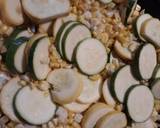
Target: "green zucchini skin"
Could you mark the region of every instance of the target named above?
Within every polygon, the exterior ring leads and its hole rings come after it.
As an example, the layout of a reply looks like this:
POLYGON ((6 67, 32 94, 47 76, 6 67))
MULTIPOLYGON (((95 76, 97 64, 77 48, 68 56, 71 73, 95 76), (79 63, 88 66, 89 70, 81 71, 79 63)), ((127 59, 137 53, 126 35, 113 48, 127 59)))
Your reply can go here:
MULTIPOLYGON (((56 47, 56 48, 59 53, 61 53, 60 48, 60 39, 63 32, 66 27, 71 23, 73 22, 71 21, 67 21, 69 22, 64 23, 60 28, 57 34, 56 39, 55 38, 56 44, 55 43, 56 47)), ((64 56, 60 54, 62 58, 64 56)))
POLYGON ((157 73, 160 69, 160 64, 157 64, 157 65, 154 70, 152 77, 152 79, 155 79, 160 78, 160 75, 158 78, 156 75, 157 73))
POLYGON ((30 68, 30 70, 33 74, 33 78, 36 79, 37 79, 34 71, 33 64, 34 53, 37 46, 40 40, 41 40, 46 37, 42 37, 38 39, 33 43, 29 53, 28 61, 28 65, 30 68))
POLYGON ((23 88, 20 88, 17 92, 15 96, 14 95, 13 104, 14 112, 18 119, 23 122, 26 123, 30 124, 29 123, 28 121, 27 123, 19 113, 16 108, 15 102, 17 95, 21 90, 23 88))
POLYGON ((21 45, 22 44, 28 41, 28 38, 24 37, 21 37, 17 39, 13 42, 12 43, 7 51, 5 58, 5 63, 9 70, 10 70, 14 73, 17 73, 16 69, 14 65, 14 57, 17 50, 21 45))
POLYGON ((111 86, 109 86, 109 89, 113 98, 120 103, 122 102, 120 101, 119 101, 116 94, 114 90, 115 88, 115 80, 117 76, 117 74, 118 74, 120 70, 121 70, 126 66, 121 66, 123 67, 120 67, 117 71, 112 74, 110 81, 111 86))
MULTIPOLYGON (((131 116, 130 118, 129 111, 127 105, 129 95, 132 90, 137 87, 141 86, 145 86, 146 85, 142 85, 136 84, 138 85, 134 85, 130 87, 127 91, 125 95, 124 104, 124 110, 129 120, 132 121, 131 116)), ((147 121, 150 117, 152 114, 152 112, 149 117, 145 120, 143 122, 147 121)))
POLYGON ((124 104, 124 110, 127 116, 131 123, 132 120, 129 115, 129 112, 127 108, 128 97, 130 93, 135 87, 140 86, 142 85, 134 85, 130 87, 127 91, 125 95, 124 104))
POLYGON ((5 39, 5 43, 4 43, 6 48, 8 49, 10 46, 11 43, 12 45, 12 41, 13 43, 19 33, 23 31, 24 30, 26 29, 23 27, 19 27, 15 29, 8 38, 5 39))
POLYGON ((62 39, 62 51, 64 59, 69 63, 71 63, 67 58, 66 54, 65 53, 65 45, 66 43, 65 42, 69 33, 75 28, 73 27, 77 27, 75 26, 82 24, 78 22, 79 23, 76 23, 70 26, 66 31, 62 39))
POLYGON ((131 65, 132 65, 131 68, 132 73, 134 77, 138 80, 143 80, 143 76, 142 78, 140 71, 138 64, 139 66, 139 59, 140 53, 143 48, 146 44, 144 44, 140 46, 137 50, 135 54, 135 56, 131 65))

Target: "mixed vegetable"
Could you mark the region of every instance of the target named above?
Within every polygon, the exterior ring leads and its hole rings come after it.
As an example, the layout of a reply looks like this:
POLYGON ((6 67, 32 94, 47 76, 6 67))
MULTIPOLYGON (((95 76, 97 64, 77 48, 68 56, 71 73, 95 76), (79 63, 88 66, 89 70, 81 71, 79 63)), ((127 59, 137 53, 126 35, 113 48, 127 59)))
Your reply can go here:
POLYGON ((0 0, 0 95, 0 127, 9 128, 159 128, 158 122, 160 119, 160 49, 160 20, 147 13, 137 4, 138 0, 0 0))

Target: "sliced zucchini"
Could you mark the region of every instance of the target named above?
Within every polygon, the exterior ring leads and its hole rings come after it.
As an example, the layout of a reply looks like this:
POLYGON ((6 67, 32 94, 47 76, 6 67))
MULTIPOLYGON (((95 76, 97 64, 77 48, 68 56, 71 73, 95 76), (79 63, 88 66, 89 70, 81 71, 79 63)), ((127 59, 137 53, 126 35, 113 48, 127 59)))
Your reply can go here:
POLYGON ((14 29, 14 30, 9 37, 6 38, 4 44, 7 49, 9 48, 9 47, 15 40, 19 35, 20 38, 19 33, 20 33, 24 31, 24 28, 19 27, 19 28, 14 29))
POLYGON ((50 72, 47 78, 47 81, 53 86, 53 90, 51 91, 52 95, 54 101, 60 104, 67 104, 72 102, 76 100, 82 91, 83 87, 82 83, 81 82, 80 77, 78 73, 71 69, 55 69, 54 71, 50 72))
POLYGON ((31 70, 34 74, 34 75, 37 79, 42 80, 46 78, 50 70, 49 63, 49 51, 50 41, 48 37, 43 37, 37 40, 36 41, 31 47, 29 55, 29 65, 31 69, 31 70))
POLYGON ((128 90, 126 94, 125 105, 126 103, 127 112, 131 119, 136 122, 143 122, 150 118, 151 115, 153 111, 154 103, 154 99, 152 94, 150 90, 147 86, 141 85, 135 85, 128 89, 128 90))
POLYGON ((157 79, 156 79, 152 82, 151 86, 151 90, 153 94, 156 99, 160 100, 160 92, 159 94, 160 90, 160 78, 157 79))
POLYGON ((65 59, 70 62, 74 61, 73 60, 73 54, 75 49, 79 42, 87 38, 91 37, 91 33, 89 29, 84 25, 82 24, 78 24, 80 25, 74 25, 70 27, 66 30, 62 40, 62 48, 64 55, 65 59))
POLYGON ((139 83, 133 76, 131 72, 131 67, 128 65, 122 67, 111 76, 111 84, 110 88, 111 94, 115 99, 122 103, 124 102, 124 100, 126 92, 128 89, 129 88, 134 85, 139 83))
POLYGON ((69 21, 65 23, 60 27, 55 40, 56 40, 56 47, 58 52, 60 53, 61 57, 65 58, 64 57, 64 54, 62 48, 62 40, 65 34, 69 27, 70 29, 71 26, 75 26, 80 23, 76 22, 69 21))
POLYGON ((152 18, 153 17, 149 14, 144 14, 140 16, 136 19, 135 24, 135 33, 141 40, 146 42, 146 39, 142 37, 144 36, 141 35, 141 30, 144 22, 147 21, 147 20, 152 18))
POLYGON ((33 43, 37 42, 35 41, 43 37, 47 37, 47 34, 38 33, 34 35, 29 39, 29 40, 26 45, 25 49, 24 53, 25 51, 25 59, 27 65, 28 63, 30 50, 33 44, 33 43))
POLYGON ((159 48, 160 46, 160 23, 159 19, 153 18, 151 19, 150 19, 143 23, 141 31, 141 35, 147 40, 154 44, 155 46, 159 48))
POLYGON ((103 84, 102 91, 105 102, 109 105, 115 106, 116 105, 116 101, 115 100, 112 96, 109 88, 111 88, 108 86, 111 86, 110 82, 107 78, 103 84))
POLYGON ((22 0, 22 4, 24 11, 25 12, 27 16, 29 16, 31 20, 39 23, 46 21, 48 21, 53 19, 64 14, 68 13, 70 10, 70 1, 68 0, 60 0, 62 1, 56 0, 43 1, 34 1, 34 2, 31 0, 22 0))
POLYGON ((14 97, 15 96, 17 92, 21 87, 18 83, 20 80, 18 77, 14 77, 16 78, 13 78, 6 83, 2 89, 0 95, 0 101, 1 109, 5 115, 7 115, 11 120, 19 123, 20 121, 17 117, 15 113, 13 105, 14 97))
POLYGON ((114 44, 114 49, 118 56, 123 59, 126 60, 132 60, 132 52, 130 52, 128 48, 123 47, 120 42, 116 41, 114 44))
POLYGON ((151 78, 155 67, 156 67, 157 63, 157 56, 156 51, 153 45, 151 44, 145 44, 140 47, 139 48, 136 53, 135 56, 135 58, 133 62, 132 71, 134 75, 138 80, 142 80, 143 79, 147 80, 151 78))
POLYGON ((83 89, 80 95, 77 99, 77 101, 79 101, 81 103, 87 104, 96 102, 100 99, 101 95, 101 88, 102 78, 97 79, 99 80, 94 81, 90 80, 87 76, 83 75, 81 75, 82 82, 83 86, 83 89))
POLYGON ((112 111, 113 111, 115 110, 111 107, 103 103, 97 103, 93 105, 84 113, 84 116, 82 120, 82 128, 94 128, 98 120, 106 114, 112 111))
POLYGON ((98 40, 93 38, 89 38, 87 39, 86 39, 79 43, 79 45, 77 47, 75 55, 76 56, 75 59, 78 66, 82 73, 83 72, 85 74, 89 75, 93 75, 98 73, 102 71, 104 69, 107 62, 108 56, 105 48, 102 43, 98 40))
POLYGON ((15 108, 18 113, 20 117, 30 124, 39 125, 46 123, 54 116, 56 108, 56 106, 52 101, 50 95, 47 96, 43 93, 45 92, 40 91, 37 89, 36 88, 32 89, 28 86, 26 86, 19 90, 15 97, 15 103, 14 101, 15 108))
POLYGON ((0 3, 1 17, 5 24, 6 23, 9 25, 13 26, 17 26, 23 24, 24 20, 22 10, 21 4, 20 0, 2 0, 0 3))
POLYGON ((159 64, 155 67, 152 77, 154 79, 160 78, 160 65, 159 64))
POLYGON ((24 58, 25 53, 24 52, 26 44, 26 41, 28 41, 28 39, 22 37, 20 38, 19 38, 12 43, 12 44, 9 48, 6 55, 6 64, 9 69, 14 72, 24 73, 26 68, 25 57, 24 58))
POLYGON ((83 112, 87 109, 89 108, 90 104, 84 104, 76 102, 72 102, 72 103, 62 105, 65 107, 65 108, 72 112, 79 113, 83 112))
POLYGON ((95 128, 123 128, 127 126, 127 118, 125 114, 121 112, 119 112, 113 111, 115 112, 111 112, 103 116, 97 123, 95 128))

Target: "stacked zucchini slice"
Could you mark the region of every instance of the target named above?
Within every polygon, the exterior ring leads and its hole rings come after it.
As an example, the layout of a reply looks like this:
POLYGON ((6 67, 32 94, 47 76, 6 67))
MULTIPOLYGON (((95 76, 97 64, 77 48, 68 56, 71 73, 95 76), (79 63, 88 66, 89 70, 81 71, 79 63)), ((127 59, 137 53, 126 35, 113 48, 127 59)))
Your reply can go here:
POLYGON ((63 59, 64 59, 70 63, 75 63, 83 74, 92 75, 97 74, 103 70, 104 69, 107 62, 107 58, 108 58, 105 48, 100 41, 97 40, 91 37, 91 33, 89 29, 83 24, 78 22, 72 21, 70 21, 63 24, 58 31, 58 32, 56 35, 56 46, 57 50, 63 59))

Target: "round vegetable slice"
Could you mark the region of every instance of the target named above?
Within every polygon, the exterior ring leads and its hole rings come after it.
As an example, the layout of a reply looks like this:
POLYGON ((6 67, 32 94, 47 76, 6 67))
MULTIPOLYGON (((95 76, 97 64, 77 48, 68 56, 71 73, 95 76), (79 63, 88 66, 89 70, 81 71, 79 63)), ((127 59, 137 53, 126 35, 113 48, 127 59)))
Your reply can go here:
POLYGON ((115 110, 111 107, 103 103, 97 103, 92 106, 86 111, 82 120, 82 127, 85 128, 91 128, 95 127, 96 124, 98 120, 106 114, 112 111, 113 111, 115 110))
POLYGON ((159 48, 160 46, 160 33, 159 35, 160 29, 160 23, 159 19, 153 18, 150 19, 143 23, 141 31, 141 35, 149 41, 159 48))
POLYGON ((48 35, 46 34, 38 33, 34 35, 29 39, 29 40, 26 45, 25 49, 24 53, 25 51, 25 59, 27 65, 28 63, 30 50, 34 42, 35 44, 36 40, 41 39, 39 38, 45 37, 48 35))
POLYGON ((36 41, 31 47, 29 55, 29 65, 31 68, 32 72, 33 72, 35 77, 40 80, 42 80, 46 78, 50 70, 49 63, 49 51, 50 41, 48 37, 43 37, 45 38, 41 38, 37 40, 36 41))
POLYGON ((110 88, 112 96, 116 98, 119 102, 123 103, 124 101, 125 96, 126 92, 128 89, 129 88, 134 85, 139 83, 132 75, 131 71, 131 67, 129 65, 125 65, 127 66, 124 66, 121 68, 111 76, 111 84, 110 88))
POLYGON ((141 35, 141 30, 144 22, 147 21, 147 20, 152 18, 152 16, 148 14, 144 14, 140 16, 136 19, 135 25, 136 23, 136 28, 135 26, 137 36, 143 41, 146 41, 146 39, 142 37, 144 36, 141 35))
POLYGON ((65 108, 72 112, 79 113, 83 112, 87 109, 89 108, 90 104, 84 104, 76 102, 72 102, 72 103, 62 105, 65 107, 65 108))
POLYGON ((69 12, 70 8, 70 4, 69 0, 60 0, 62 1, 57 0, 53 0, 43 1, 44 2, 37 0, 33 2, 32 0, 22 0, 22 4, 24 11, 31 19, 32 20, 39 23, 44 21, 48 21, 54 19, 56 17, 60 16, 69 12))
POLYGON ((0 4, 1 16, 5 23, 9 24, 10 25, 17 26, 23 24, 24 20, 22 11, 21 4, 20 0, 2 0, 1 2, 0 0, 0 4))
POLYGON ((111 88, 108 86, 111 86, 110 82, 107 78, 103 84, 102 91, 104 99, 105 100, 107 104, 114 106, 116 105, 116 101, 115 100, 112 96, 109 88, 111 88))
POLYGON ((160 98, 160 92, 159 94, 160 90, 160 78, 157 79, 156 79, 152 82, 151 86, 151 90, 155 98, 159 100, 160 98))
POLYGON ((111 112, 103 116, 97 123, 96 127, 94 128, 123 128, 127 126, 127 119, 125 114, 121 112, 119 112, 113 111, 115 112, 111 112))
POLYGON ((74 51, 79 42, 87 38, 91 37, 91 33, 89 29, 84 25, 82 24, 78 24, 80 25, 74 25, 68 28, 63 37, 62 42, 62 48, 64 55, 65 59, 70 62, 74 61, 73 60, 73 57, 74 51))
POLYGON ((31 124, 38 125, 46 123, 54 116, 56 108, 56 106, 52 101, 50 95, 47 96, 43 93, 45 92, 40 91, 37 89, 36 88, 32 89, 28 86, 24 87, 17 93, 17 94, 15 98, 15 108, 18 113, 20 117, 26 121, 31 124))
POLYGON ((100 77, 98 80, 94 81, 90 80, 87 76, 81 75, 82 82, 83 86, 83 89, 80 95, 77 99, 79 102, 86 104, 92 103, 98 101, 99 97, 100 99, 101 93, 101 86, 102 80, 100 77))
POLYGON ((133 62, 132 71, 135 77, 140 80, 144 79, 147 80, 151 78, 154 70, 157 64, 157 56, 156 51, 153 45, 151 44, 145 44, 141 46, 137 51, 135 56, 135 60, 133 62))
POLYGON ((57 69, 49 73, 48 78, 47 76, 47 81, 53 86, 52 95, 54 101, 60 104, 67 104, 72 102, 75 101, 82 91, 83 87, 82 83, 81 82, 79 74, 75 71, 71 69, 57 69))
POLYGON ((89 39, 86 39, 80 43, 77 47, 76 52, 76 62, 79 68, 83 73, 88 75, 92 75, 96 74, 100 72, 104 69, 107 62, 107 58, 108 58, 106 50, 102 43, 96 39, 92 38, 87 38, 89 39))
POLYGON ((6 72, 0 71, 0 90, 4 85, 5 84, 6 84, 9 79, 10 81, 10 77, 9 74, 6 72))
POLYGON ((16 78, 13 78, 6 83, 2 89, 0 95, 0 100, 1 108, 4 114, 6 114, 11 120, 16 122, 20 122, 20 121, 17 117, 15 113, 13 105, 14 97, 15 96, 17 92, 21 87, 18 83, 20 80, 18 77, 14 77, 16 78))
POLYGON ((71 26, 75 26, 80 23, 77 22, 69 21, 65 23, 60 27, 56 37, 56 46, 57 50, 63 58, 64 56, 64 54, 62 48, 62 40, 65 34, 69 27, 70 29, 71 26))
POLYGON ((126 99, 125 104, 126 102, 127 111, 131 119, 136 122, 143 122, 147 120, 151 115, 153 110, 154 104, 154 99, 152 94, 148 87, 143 85, 136 85, 132 87, 127 91, 126 95, 126 99))
POLYGON ((26 41, 28 41, 28 39, 22 37, 20 38, 19 38, 12 43, 7 52, 6 57, 6 64, 9 69, 14 72, 24 73, 26 69, 25 56, 24 49, 25 51, 26 41))

